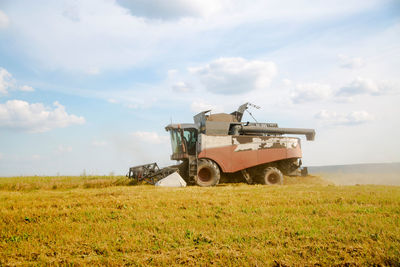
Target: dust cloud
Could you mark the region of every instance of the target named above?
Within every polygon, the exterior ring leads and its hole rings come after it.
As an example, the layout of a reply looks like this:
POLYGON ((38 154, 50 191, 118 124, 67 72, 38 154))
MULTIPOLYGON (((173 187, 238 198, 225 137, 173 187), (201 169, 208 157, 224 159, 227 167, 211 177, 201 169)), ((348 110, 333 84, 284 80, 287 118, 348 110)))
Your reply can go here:
POLYGON ((400 163, 382 163, 378 164, 363 164, 345 165, 327 166, 309 167, 309 172, 313 175, 317 175, 338 185, 374 184, 377 185, 391 185, 400 186, 400 163))

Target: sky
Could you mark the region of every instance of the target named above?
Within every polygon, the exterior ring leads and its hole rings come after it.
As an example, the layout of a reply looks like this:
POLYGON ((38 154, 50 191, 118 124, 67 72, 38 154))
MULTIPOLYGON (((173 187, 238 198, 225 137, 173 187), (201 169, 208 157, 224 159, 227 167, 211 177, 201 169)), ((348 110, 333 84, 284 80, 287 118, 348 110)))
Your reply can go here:
MULTIPOLYGON (((163 127, 170 123, 191 123, 196 113, 209 109, 213 112, 231 112, 247 101, 262 108, 250 110, 258 122, 276 122, 281 127, 315 128, 317 137, 313 143, 302 138, 303 164, 310 166, 363 163, 400 162, 400 2, 385 0, 345 0, 327 1, 305 0, 95 0, 0 0, 0 176, 37 175, 126 174, 130 166, 154 162, 162 166, 173 164, 170 160, 171 149, 168 134, 163 127)), ((254 121, 247 113, 243 121, 254 121)))

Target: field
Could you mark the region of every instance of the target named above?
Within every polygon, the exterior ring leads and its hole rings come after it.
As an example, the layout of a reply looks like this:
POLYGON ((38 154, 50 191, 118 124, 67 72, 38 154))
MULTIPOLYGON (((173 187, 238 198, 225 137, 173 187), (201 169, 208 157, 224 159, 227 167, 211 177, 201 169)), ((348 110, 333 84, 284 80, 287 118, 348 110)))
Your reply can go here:
POLYGON ((236 184, 224 184, 211 188, 190 187, 182 188, 159 188, 148 185, 129 185, 129 181, 122 177, 17 177, 0 179, 0 265, 40 265, 44 264, 69 265, 235 265, 243 266, 294 265, 400 265, 400 187, 371 185, 351 186, 337 186, 319 177, 297 178, 287 178, 285 186, 271 186, 236 184))

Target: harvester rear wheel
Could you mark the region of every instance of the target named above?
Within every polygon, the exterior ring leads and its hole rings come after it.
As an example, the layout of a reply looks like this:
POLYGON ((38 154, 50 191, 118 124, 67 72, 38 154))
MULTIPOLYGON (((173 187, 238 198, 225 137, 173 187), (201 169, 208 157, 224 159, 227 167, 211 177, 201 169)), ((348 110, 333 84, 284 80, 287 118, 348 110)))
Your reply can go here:
POLYGON ((212 186, 214 186, 218 184, 220 179, 220 172, 219 168, 216 163, 210 160, 206 159, 200 159, 198 162, 197 175, 196 180, 196 184, 203 187, 212 186))
POLYGON ((282 172, 278 169, 274 167, 267 167, 264 171, 261 183, 268 185, 282 185, 283 183, 283 176, 282 172))

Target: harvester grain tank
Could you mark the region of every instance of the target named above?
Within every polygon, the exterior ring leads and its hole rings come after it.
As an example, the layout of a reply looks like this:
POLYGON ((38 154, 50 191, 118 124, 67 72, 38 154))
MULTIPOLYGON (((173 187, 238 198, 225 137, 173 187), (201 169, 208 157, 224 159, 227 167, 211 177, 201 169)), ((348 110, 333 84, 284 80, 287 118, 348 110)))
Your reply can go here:
POLYGON ((178 171, 188 184, 196 184, 200 186, 213 186, 218 184, 222 177, 228 181, 236 179, 240 177, 250 184, 256 183, 267 184, 283 184, 283 175, 307 175, 307 168, 301 169, 301 159, 302 155, 300 138, 296 137, 290 137, 285 135, 305 135, 307 140, 314 140, 315 134, 315 129, 287 128, 280 128, 276 123, 242 122, 243 113, 253 104, 246 103, 230 114, 224 113, 211 114, 211 110, 204 111, 194 116, 194 123, 170 124, 165 128, 170 134, 172 150, 171 160, 179 160, 180 164, 160 169, 155 163, 138 166, 130 168, 128 176, 139 181, 144 180, 151 183, 174 171, 178 171))

